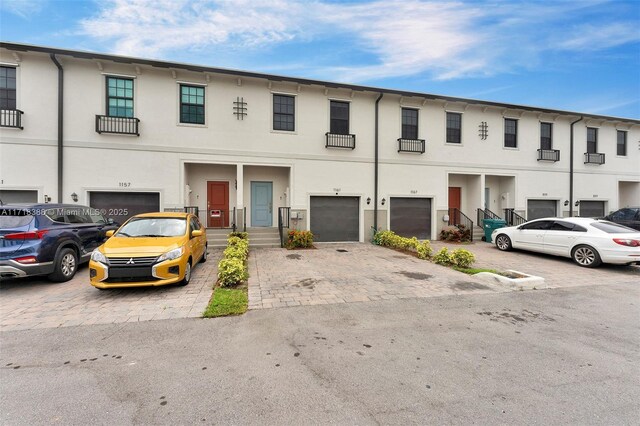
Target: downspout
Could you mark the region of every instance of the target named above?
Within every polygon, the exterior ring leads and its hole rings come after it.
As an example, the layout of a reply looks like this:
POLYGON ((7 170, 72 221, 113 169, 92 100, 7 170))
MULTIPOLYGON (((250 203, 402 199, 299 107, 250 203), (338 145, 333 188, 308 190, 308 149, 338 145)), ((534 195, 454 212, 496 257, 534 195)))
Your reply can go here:
POLYGON ((379 103, 383 96, 383 93, 380 93, 375 103, 375 126, 374 143, 375 147, 374 162, 374 234, 378 229, 378 191, 379 169, 379 103))
POLYGON ((569 207, 570 207, 569 212, 569 217, 573 217, 573 208, 574 204, 573 197, 574 195, 573 190, 574 184, 573 186, 574 176, 574 125, 584 119, 582 115, 580 118, 572 122, 570 128, 570 170, 569 207))
POLYGON ((52 52, 49 56, 58 69, 58 122, 57 143, 58 151, 57 149, 58 171, 58 203, 63 203, 63 96, 64 72, 62 67, 55 55, 52 52))

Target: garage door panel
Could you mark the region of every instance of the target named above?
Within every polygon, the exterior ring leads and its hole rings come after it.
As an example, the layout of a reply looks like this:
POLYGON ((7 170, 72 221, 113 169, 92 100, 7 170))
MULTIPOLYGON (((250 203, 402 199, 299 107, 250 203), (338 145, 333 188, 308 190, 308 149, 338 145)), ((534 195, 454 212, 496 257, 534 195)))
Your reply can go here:
POLYGON ((314 235, 314 240, 320 242, 330 242, 359 241, 359 197, 333 197, 315 196, 311 197, 310 210, 310 224, 311 230, 314 235))
POLYGON ((36 203, 38 200, 38 194, 37 190, 0 190, 0 199, 4 204, 23 203, 36 203))
POLYGON ((103 192, 97 191, 89 193, 90 206, 100 210, 108 217, 121 224, 129 218, 137 214, 152 212, 156 212, 160 210, 159 193, 149 192, 103 192))
POLYGON ((557 202, 554 200, 528 200, 527 205, 527 220, 532 220, 540 218, 551 217, 557 217, 557 202))
POLYGON ((587 201, 581 200, 579 206, 579 215, 582 217, 603 217, 605 214, 605 208, 604 201, 587 201))
POLYGON ((425 198, 412 198, 392 197, 390 200, 390 229, 397 234, 404 237, 416 237, 419 239, 431 239, 431 199, 425 198))

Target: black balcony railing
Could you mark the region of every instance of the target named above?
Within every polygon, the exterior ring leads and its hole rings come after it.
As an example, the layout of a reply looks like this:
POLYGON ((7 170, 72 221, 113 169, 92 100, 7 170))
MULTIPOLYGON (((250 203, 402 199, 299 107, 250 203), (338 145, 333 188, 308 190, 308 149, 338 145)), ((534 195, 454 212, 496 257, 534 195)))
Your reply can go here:
POLYGON ((15 109, 0 109, 0 127, 5 127, 23 129, 22 122, 22 117, 23 111, 15 109))
POLYGON ((484 225, 484 219, 502 219, 496 214, 488 209, 482 209, 478 208, 477 211, 477 225, 481 227, 485 226, 484 225))
POLYGON ((421 154, 425 152, 425 140, 419 139, 410 139, 398 138, 398 152, 417 153, 421 154))
POLYGON ((326 148, 340 148, 355 149, 356 138, 355 134, 338 134, 326 132, 326 148))
POLYGON ((139 124, 140 120, 138 118, 120 117, 115 117, 100 115, 96 115, 95 124, 96 128, 96 132, 100 134, 104 133, 119 134, 132 135, 139 136, 139 124))
POLYGON ((560 151, 558 150, 546 149, 538 149, 538 156, 537 160, 540 161, 551 161, 555 162, 559 161, 560 157, 560 151))
POLYGON ((597 165, 605 164, 605 154, 603 153, 585 153, 584 165, 585 164, 599 164, 597 165))

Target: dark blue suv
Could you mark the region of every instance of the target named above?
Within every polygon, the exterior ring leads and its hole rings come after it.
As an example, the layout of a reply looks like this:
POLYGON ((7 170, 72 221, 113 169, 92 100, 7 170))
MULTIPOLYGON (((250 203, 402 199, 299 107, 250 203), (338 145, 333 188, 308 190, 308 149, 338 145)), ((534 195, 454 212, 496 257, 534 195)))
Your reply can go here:
POLYGON ((0 280, 37 275, 47 275, 50 280, 60 282, 69 280, 75 275, 79 264, 88 261, 93 250, 103 243, 106 239, 105 233, 109 230, 115 230, 118 226, 110 219, 105 218, 98 210, 85 206, 58 204, 13 204, 11 205, 0 205, 0 280))

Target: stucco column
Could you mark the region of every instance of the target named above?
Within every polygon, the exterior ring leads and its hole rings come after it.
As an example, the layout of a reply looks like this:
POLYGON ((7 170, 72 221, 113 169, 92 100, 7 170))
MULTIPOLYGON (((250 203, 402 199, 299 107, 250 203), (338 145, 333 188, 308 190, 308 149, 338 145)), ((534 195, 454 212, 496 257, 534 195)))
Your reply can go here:
POLYGON ((481 175, 480 173, 480 205, 476 207, 473 208, 473 213, 475 214, 477 208, 480 208, 485 209, 485 202, 486 204, 485 195, 485 186, 486 182, 485 175, 483 172, 481 175))

